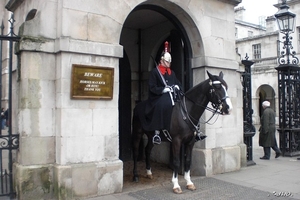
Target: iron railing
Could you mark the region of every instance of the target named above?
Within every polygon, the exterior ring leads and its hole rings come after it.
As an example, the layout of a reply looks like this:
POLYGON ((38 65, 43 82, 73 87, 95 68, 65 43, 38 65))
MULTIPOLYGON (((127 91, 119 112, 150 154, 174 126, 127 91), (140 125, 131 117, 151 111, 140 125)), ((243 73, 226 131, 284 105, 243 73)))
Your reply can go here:
POLYGON ((299 100, 300 92, 300 68, 298 65, 288 64, 281 64, 276 69, 278 72, 278 87, 279 93, 278 97, 279 101, 279 128, 278 130, 280 134, 280 148, 284 156, 293 156, 300 155, 300 98, 299 100))
MULTIPOLYGON (((0 142, 0 185, 0 196, 7 196, 14 197, 15 195, 13 188, 13 151, 19 148, 19 134, 12 134, 12 77, 13 43, 18 42, 21 38, 14 33, 14 22, 15 22, 13 13, 8 21, 10 25, 9 29, 9 33, 6 35, 3 34, 4 29, 3 20, 1 25, 0 46, 0 71, 2 72, 2 52, 3 48, 2 43, 4 41, 8 41, 9 45, 8 46, 8 85, 2 85, 2 73, 1 73, 0 77, 1 87, 0 93, 1 105, 2 108, 2 87, 8 87, 8 121, 7 126, 8 124, 8 129, 5 134, 1 129, 0 142)), ((2 125, 2 118, 1 123, 2 125)))
POLYGON ((248 56, 246 56, 246 60, 242 60, 242 64, 245 66, 245 70, 242 74, 243 95, 243 106, 244 132, 244 142, 247 146, 247 166, 253 165, 257 164, 253 161, 253 148, 252 139, 255 134, 255 128, 253 125, 252 116, 253 112, 252 105, 252 100, 251 79, 251 66, 255 63, 253 62, 248 60, 248 56))

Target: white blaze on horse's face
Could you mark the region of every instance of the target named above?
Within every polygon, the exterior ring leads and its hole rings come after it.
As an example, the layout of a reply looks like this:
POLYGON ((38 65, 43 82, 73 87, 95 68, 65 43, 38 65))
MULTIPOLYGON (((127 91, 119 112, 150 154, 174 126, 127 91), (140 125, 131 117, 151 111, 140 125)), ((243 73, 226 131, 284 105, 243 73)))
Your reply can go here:
MULTIPOLYGON (((210 82, 210 85, 215 85, 215 87, 221 86, 222 87, 224 96, 220 97, 219 97, 218 101, 219 101, 217 105, 219 110, 223 115, 230 114, 230 110, 231 111, 233 106, 232 105, 231 101, 229 97, 225 86, 219 80, 215 80, 215 81, 210 82), (225 108, 222 107, 225 106, 225 108)), ((211 89, 211 93, 215 91, 215 89, 211 89)))
POLYGON ((226 88, 222 83, 223 90, 224 88, 225 96, 225 101, 228 106, 228 111, 230 115, 230 111, 231 111, 233 107, 230 99, 227 92, 226 88))

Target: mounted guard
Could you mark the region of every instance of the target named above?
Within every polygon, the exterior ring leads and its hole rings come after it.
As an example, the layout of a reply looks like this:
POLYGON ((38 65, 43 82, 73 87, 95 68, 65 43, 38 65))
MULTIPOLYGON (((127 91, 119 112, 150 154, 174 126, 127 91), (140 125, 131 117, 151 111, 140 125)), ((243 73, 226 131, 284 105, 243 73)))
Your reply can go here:
MULTIPOLYGON (((172 163, 173 173, 172 180, 174 193, 178 194, 182 193, 182 191, 178 181, 178 172, 180 164, 180 157, 181 147, 184 146, 185 156, 183 161, 184 163, 184 178, 186 181, 186 188, 190 190, 195 190, 196 188, 191 180, 190 173, 190 168, 192 160, 192 150, 195 143, 195 136, 200 133, 200 119, 204 111, 207 110, 213 113, 213 115, 228 114, 232 109, 232 105, 227 92, 228 87, 223 78, 223 74, 221 71, 218 76, 210 74, 207 70, 209 78, 187 91, 173 107, 171 98, 167 92, 163 93, 163 90, 168 87, 163 85, 162 82, 159 90, 157 88, 157 94, 165 94, 165 97, 170 104, 171 111, 171 117, 168 122, 169 134, 170 138, 172 138, 171 144, 172 154, 172 163), (206 107, 210 101, 212 107, 206 107)), ((154 144, 150 139, 155 135, 154 131, 150 131, 145 128, 151 127, 146 127, 147 123, 142 107, 146 102, 142 102, 136 105, 133 117, 132 124, 133 159, 134 163, 133 174, 133 181, 137 182, 139 181, 139 177, 137 169, 137 162, 140 144, 143 134, 146 134, 148 138, 148 142, 145 148, 146 164, 146 169, 147 177, 152 178, 150 159, 150 155, 154 144)), ((154 130, 162 128, 153 124, 154 130)), ((158 72, 153 72, 154 75, 159 77, 158 72)), ((162 80, 158 79, 156 80, 159 82, 162 80)))
POLYGON ((155 131, 155 134, 152 140, 154 144, 161 144, 160 132, 164 132, 167 137, 167 139, 171 140, 169 136, 171 116, 173 107, 176 101, 180 99, 179 95, 183 95, 181 84, 177 78, 175 72, 170 68, 172 59, 169 51, 169 44, 166 40, 164 50, 161 56, 160 63, 151 71, 148 84, 149 90, 148 101, 142 102, 142 106, 135 110, 140 115, 143 129, 147 131, 155 131))

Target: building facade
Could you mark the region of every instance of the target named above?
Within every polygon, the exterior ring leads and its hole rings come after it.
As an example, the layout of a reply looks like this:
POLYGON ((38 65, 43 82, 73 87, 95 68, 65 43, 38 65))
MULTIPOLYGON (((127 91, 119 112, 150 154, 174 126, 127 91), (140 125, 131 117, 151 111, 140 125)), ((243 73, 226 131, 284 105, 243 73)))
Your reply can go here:
MULTIPOLYGON (((21 39, 15 46, 13 78, 13 113, 12 130, 20 134, 19 147, 14 164, 14 186, 18 199, 74 199, 98 196, 122 191, 123 183, 123 162, 131 159, 130 139, 132 111, 136 103, 147 98, 147 82, 149 73, 155 65, 151 57, 157 58, 165 41, 169 41, 171 45, 172 67, 186 90, 207 78, 206 71, 217 74, 222 70, 229 87, 228 92, 234 107, 230 116, 219 116, 214 125, 203 124, 201 128, 209 138, 196 144, 193 153, 192 175, 210 175, 238 170, 246 163, 246 147, 243 142, 242 91, 238 69, 235 50, 235 17, 234 8, 242 1, 238 0, 211 0, 207 1, 159 0, 91 0, 87 1, 73 0, 7 0, 0 6, 5 20, 14 12, 15 25, 14 29, 21 39), (81 92, 77 94, 83 80, 78 76, 81 69, 86 70, 87 75, 93 74, 109 74, 107 81, 111 81, 108 95, 81 92)), ((167 143, 157 147, 153 153, 157 155, 162 155, 161 151, 167 148, 167 143)), ((202 119, 208 119, 212 114, 206 111, 202 119)), ((169 156, 158 157, 164 163, 169 156)), ((102 88, 97 81, 94 88, 102 88)), ((87 90, 92 90, 90 84, 87 90)))

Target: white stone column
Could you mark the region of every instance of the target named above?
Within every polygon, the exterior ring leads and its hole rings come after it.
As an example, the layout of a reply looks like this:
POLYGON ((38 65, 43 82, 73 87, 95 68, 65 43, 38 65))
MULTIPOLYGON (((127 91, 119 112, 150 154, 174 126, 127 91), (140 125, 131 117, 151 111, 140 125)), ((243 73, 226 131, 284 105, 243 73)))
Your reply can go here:
MULTIPOLYGON (((35 5, 38 11, 36 16, 31 20, 24 23, 20 28, 20 35, 22 39, 17 48, 19 63, 20 73, 16 96, 18 100, 17 109, 17 129, 20 134, 20 150, 18 154, 18 159, 14 166, 16 191, 19 199, 71 199, 98 196, 122 191, 123 183, 123 163, 119 159, 118 113, 119 77, 119 60, 123 55, 123 48, 118 44, 121 24, 102 13, 89 12, 92 6, 72 1, 41 1, 35 5), (113 96, 110 100, 82 98, 73 100, 70 95, 72 82, 71 77, 73 64, 97 67, 106 67, 114 70, 113 83, 113 96), (50 19, 49 16, 57 16, 50 19), (77 9, 79 5, 82 10, 77 9)), ((24 2, 23 9, 29 6, 28 2, 24 2)))

